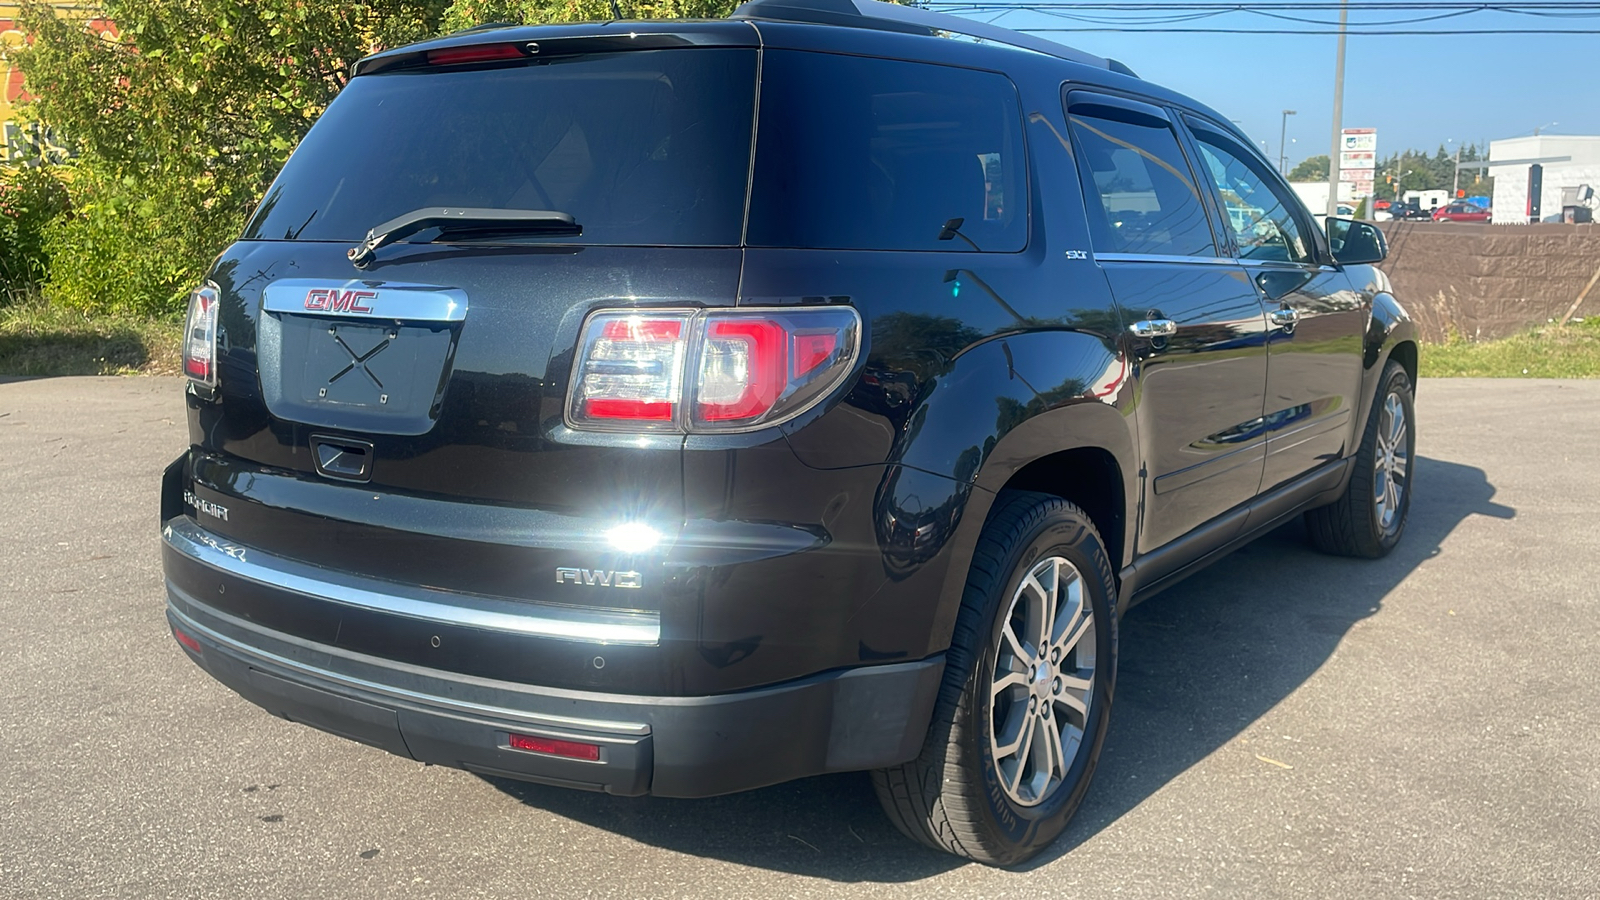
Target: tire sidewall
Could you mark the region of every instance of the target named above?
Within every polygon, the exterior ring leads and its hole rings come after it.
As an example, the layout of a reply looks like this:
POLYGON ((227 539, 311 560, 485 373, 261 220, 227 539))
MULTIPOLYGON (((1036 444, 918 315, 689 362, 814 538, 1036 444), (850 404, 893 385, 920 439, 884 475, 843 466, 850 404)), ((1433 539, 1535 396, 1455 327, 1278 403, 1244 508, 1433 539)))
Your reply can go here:
POLYGON ((988 602, 986 642, 969 677, 968 689, 972 697, 966 731, 978 745, 973 748, 979 761, 981 806, 995 833, 1019 850, 1019 859, 1031 855, 1028 849, 1050 842, 1059 835, 1085 795, 1107 731, 1116 668, 1117 624, 1111 609, 1109 561, 1095 531, 1081 516, 1066 508, 1059 508, 1049 513, 1009 555, 1007 578, 988 602), (992 702, 988 687, 997 662, 999 638, 1010 599, 1035 561, 1048 556, 1062 556, 1077 568, 1085 584, 1095 622, 1096 658, 1095 686, 1085 736, 1070 767, 1064 786, 1042 803, 1028 808, 1017 804, 1005 794, 991 746, 992 702))

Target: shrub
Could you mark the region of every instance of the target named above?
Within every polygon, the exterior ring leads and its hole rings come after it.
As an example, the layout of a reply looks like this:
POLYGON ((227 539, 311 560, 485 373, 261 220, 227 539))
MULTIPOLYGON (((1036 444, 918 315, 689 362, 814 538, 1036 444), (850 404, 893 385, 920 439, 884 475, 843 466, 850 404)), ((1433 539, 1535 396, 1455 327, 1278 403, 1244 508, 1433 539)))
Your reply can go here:
POLYGON ((111 167, 90 155, 72 164, 72 212, 51 222, 45 230, 45 249, 53 263, 47 295, 51 303, 91 313, 129 313, 160 316, 179 313, 206 266, 237 234, 239 209, 207 202, 204 189, 178 179, 119 177, 105 170, 111 167))
POLYGON ((67 209, 67 191, 49 167, 22 167, 0 169, 0 305, 6 305, 36 292, 50 271, 44 233, 48 225, 67 209))

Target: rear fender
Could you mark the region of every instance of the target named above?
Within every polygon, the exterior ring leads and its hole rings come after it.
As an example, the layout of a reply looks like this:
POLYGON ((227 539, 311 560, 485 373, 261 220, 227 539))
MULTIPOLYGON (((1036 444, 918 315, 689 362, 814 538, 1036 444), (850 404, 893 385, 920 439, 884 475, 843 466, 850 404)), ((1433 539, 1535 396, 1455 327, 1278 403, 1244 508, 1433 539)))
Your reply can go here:
POLYGON ((1372 293, 1372 310, 1363 344, 1363 378, 1359 409, 1357 442, 1365 431, 1365 427, 1373 408, 1379 381, 1387 363, 1394 354, 1397 347, 1408 344, 1410 356, 1402 360, 1412 378, 1415 389, 1418 338, 1415 324, 1393 295, 1387 276, 1372 267, 1366 267, 1370 273, 1370 280, 1352 267, 1350 274, 1353 281, 1372 293))
POLYGON ((1131 382, 1126 358, 1104 338, 1086 331, 1052 330, 1003 335, 965 349, 924 397, 897 441, 895 460, 904 468, 940 476, 949 483, 949 498, 921 498, 921 509, 935 509, 944 503, 959 504, 956 514, 944 519, 952 531, 943 543, 946 557, 936 621, 931 633, 936 647, 949 645, 974 549, 996 495, 1025 465, 1051 454, 1080 447, 1102 448, 1114 457, 1123 478, 1124 524, 1136 521, 1134 506, 1139 495, 1133 480, 1138 470, 1134 448, 1131 382))

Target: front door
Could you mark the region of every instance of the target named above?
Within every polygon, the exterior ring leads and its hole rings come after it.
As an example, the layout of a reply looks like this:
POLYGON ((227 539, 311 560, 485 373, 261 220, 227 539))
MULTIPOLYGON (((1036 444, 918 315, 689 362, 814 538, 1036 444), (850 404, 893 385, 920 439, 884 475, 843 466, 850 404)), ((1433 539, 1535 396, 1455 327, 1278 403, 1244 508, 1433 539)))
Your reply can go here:
POLYGON ((1265 304, 1270 328, 1265 417, 1267 455, 1262 491, 1271 490, 1351 452, 1355 440, 1362 370, 1363 334, 1369 314, 1367 297, 1356 291, 1346 274, 1334 265, 1317 228, 1293 192, 1276 177, 1268 163, 1219 129, 1200 120, 1189 120, 1204 171, 1219 200, 1236 254, 1265 304))
MULTIPOLYGON (((1260 484, 1265 447, 1261 427, 1267 370, 1265 315, 1261 299, 1241 268, 1220 248, 1206 212, 1205 185, 1196 180, 1168 114, 1156 106, 1076 90, 1068 96, 1068 120, 1084 190, 1095 259, 1105 272, 1129 330, 1124 337, 1129 358, 1137 360, 1137 429, 1145 468, 1138 552, 1152 551, 1253 499, 1260 484)), ((1217 543, 1233 537, 1243 518, 1226 520, 1208 534, 1217 543)))

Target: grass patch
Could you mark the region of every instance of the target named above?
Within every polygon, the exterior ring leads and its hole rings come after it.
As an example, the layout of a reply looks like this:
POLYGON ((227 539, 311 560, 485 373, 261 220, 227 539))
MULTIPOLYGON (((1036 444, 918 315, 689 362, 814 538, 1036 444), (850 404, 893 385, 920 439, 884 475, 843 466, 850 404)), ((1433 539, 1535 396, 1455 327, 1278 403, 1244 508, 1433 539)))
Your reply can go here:
POLYGON ((1469 341, 1456 337, 1444 343, 1423 345, 1420 355, 1420 375, 1426 377, 1463 377, 1600 378, 1600 318, 1592 317, 1563 327, 1553 324, 1539 326, 1506 338, 1488 341, 1469 341))
POLYGON ((181 373, 180 339, 182 326, 179 321, 123 315, 87 315, 82 312, 48 304, 41 299, 31 298, 0 308, 0 375, 27 376, 105 375, 128 374, 165 375, 181 373))

